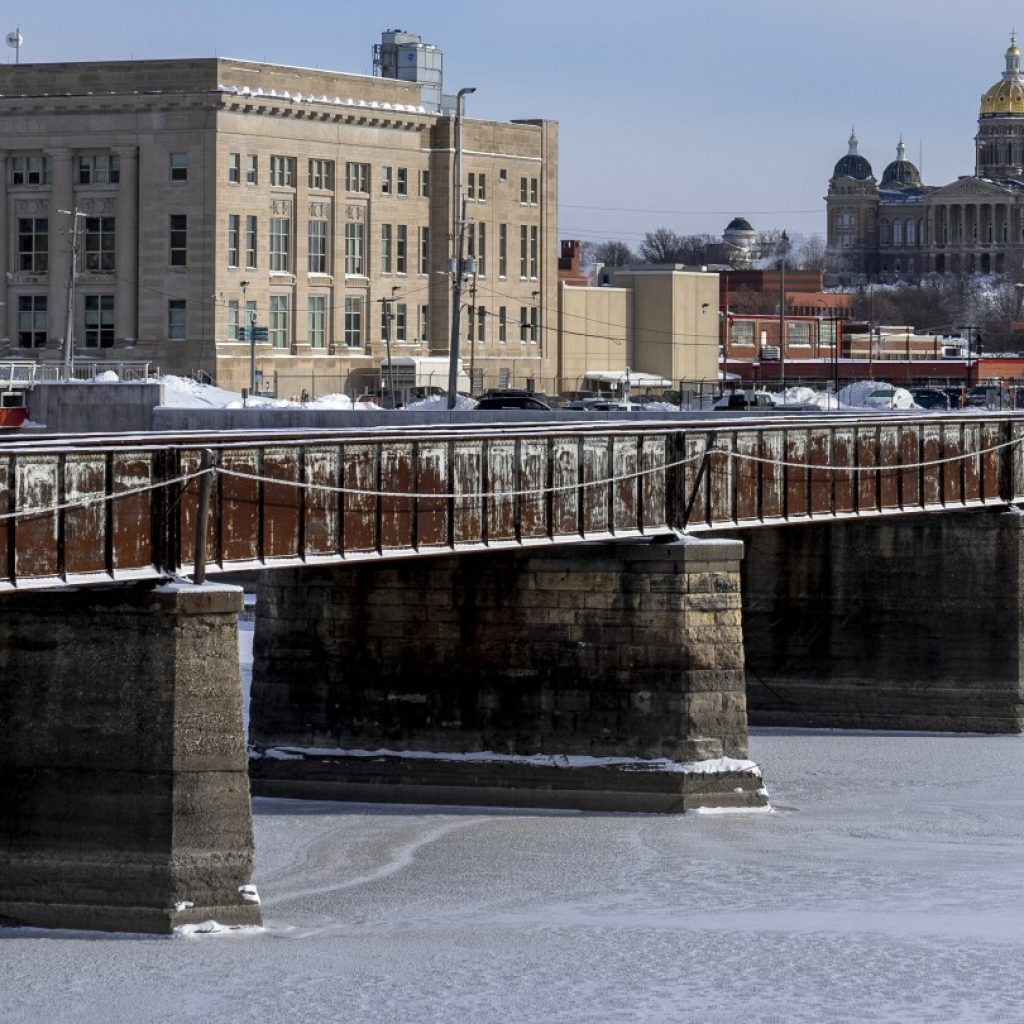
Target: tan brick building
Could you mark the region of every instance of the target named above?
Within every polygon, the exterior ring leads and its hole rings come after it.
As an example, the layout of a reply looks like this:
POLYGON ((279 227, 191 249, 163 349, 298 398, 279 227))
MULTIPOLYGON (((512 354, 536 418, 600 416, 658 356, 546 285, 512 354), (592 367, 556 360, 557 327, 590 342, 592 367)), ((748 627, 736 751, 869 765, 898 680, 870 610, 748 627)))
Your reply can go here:
MULTIPOLYGON (((256 364, 266 382, 276 375, 281 395, 376 388, 384 355, 382 300, 391 300, 393 355, 417 360, 447 355, 450 331, 455 116, 425 108, 417 83, 212 57, 212 59, 0 66, 0 118, 4 172, 0 186, 0 358, 60 359, 72 276, 72 227, 79 229, 73 317, 76 359, 148 360, 170 373, 204 371, 225 387, 242 388, 249 380, 250 346, 237 335, 253 314, 269 337, 256 345, 256 364)), ((485 386, 554 378, 556 368, 557 248, 558 125, 544 121, 493 122, 466 117, 463 122, 463 185, 468 202, 467 249, 478 271, 464 295, 462 359, 485 386)))

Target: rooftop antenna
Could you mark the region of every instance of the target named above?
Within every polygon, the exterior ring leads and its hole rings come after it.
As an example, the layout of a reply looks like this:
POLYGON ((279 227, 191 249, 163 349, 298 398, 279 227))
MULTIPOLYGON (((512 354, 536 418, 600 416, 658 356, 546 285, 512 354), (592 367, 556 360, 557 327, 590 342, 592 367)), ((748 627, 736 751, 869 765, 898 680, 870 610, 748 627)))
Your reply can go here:
POLYGON ((15 50, 16 56, 16 64, 20 63, 20 48, 23 43, 23 38, 20 32, 20 27, 7 34, 6 39, 7 45, 15 50))

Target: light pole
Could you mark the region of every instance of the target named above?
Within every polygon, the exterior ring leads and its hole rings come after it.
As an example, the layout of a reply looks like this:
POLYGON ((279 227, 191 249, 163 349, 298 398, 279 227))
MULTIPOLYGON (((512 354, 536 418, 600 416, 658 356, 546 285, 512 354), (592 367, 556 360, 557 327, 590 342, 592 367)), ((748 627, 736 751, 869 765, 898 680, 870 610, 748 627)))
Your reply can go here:
POLYGON ((391 324, 393 317, 392 309, 399 286, 393 286, 391 298, 382 298, 378 301, 382 304, 383 315, 382 319, 384 327, 388 372, 388 388, 392 404, 392 409, 396 408, 396 397, 394 385, 393 368, 391 349, 391 324))
POLYGON ((453 197, 453 210, 455 218, 453 237, 454 247, 451 330, 450 339, 448 394, 447 409, 454 409, 457 399, 462 271, 466 212, 462 189, 462 122, 465 96, 475 92, 475 87, 466 87, 459 90, 456 97, 454 182, 453 197))
POLYGON ((56 212, 72 217, 71 267, 67 295, 66 323, 63 358, 64 370, 64 378, 67 382, 72 378, 74 366, 74 337, 75 291, 78 268, 78 247, 80 219, 86 217, 85 213, 76 208, 72 210, 66 210, 60 209, 56 212))

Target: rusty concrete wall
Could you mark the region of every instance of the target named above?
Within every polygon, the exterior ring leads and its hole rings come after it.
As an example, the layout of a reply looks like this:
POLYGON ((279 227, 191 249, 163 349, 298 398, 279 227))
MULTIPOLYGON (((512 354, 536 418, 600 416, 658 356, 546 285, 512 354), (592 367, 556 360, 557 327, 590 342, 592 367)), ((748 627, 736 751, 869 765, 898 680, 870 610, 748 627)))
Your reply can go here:
POLYGON ((177 924, 214 918, 224 923, 260 923, 259 906, 238 891, 251 878, 253 842, 242 716, 237 630, 242 591, 234 587, 143 587, 28 594, 6 598, 0 623, 0 718, 4 731, 0 761, 0 922, 42 926, 152 932, 168 931, 177 924))
POLYGON ((545 753, 695 759, 745 755, 747 747, 739 583, 740 545, 730 540, 665 544, 618 542, 532 552, 497 552, 337 569, 281 570, 262 574, 257 607, 251 737, 259 745, 457 752, 486 750, 509 754, 545 753))
POLYGON ((745 532, 744 607, 748 693, 751 721, 756 724, 853 728, 1017 732, 1024 728, 1024 697, 1021 674, 1021 540, 1024 515, 979 510, 869 522, 808 525, 745 532))

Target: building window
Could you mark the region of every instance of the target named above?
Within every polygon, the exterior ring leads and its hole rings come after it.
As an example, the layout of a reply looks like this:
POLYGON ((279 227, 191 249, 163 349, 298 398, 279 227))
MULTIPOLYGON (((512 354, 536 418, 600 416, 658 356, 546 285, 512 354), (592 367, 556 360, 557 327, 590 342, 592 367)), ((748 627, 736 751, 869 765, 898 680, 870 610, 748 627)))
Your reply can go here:
POLYGON ((787 324, 788 330, 788 344, 795 345, 806 346, 810 346, 810 323, 790 322, 787 324))
POLYGON ((507 306, 500 306, 498 316, 498 339, 499 343, 507 343, 507 306))
POLYGON ((369 164, 364 163, 348 162, 346 165, 346 190, 350 192, 369 193, 369 164))
POLYGON ((420 171, 420 197, 429 197, 430 187, 430 171, 426 169, 420 171))
POLYGON ((84 312, 85 344, 87 348, 111 348, 114 342, 114 295, 84 295, 84 312))
POLYGON ((258 156, 254 154, 246 154, 246 184, 255 185, 258 183, 258 156))
POLYGON ((480 276, 486 276, 486 224, 481 222, 477 224, 476 228, 477 240, 477 274, 480 276))
POLYGON ((84 264, 86 272, 111 273, 115 271, 115 217, 86 217, 85 222, 84 251, 84 264))
POLYGON ((48 218, 18 218, 18 270, 34 273, 46 273, 48 269, 48 218))
POLYGON ((478 306, 476 311, 477 313, 477 338, 482 343, 486 341, 486 319, 487 313, 486 308, 482 306, 478 306))
POLYGON ((310 220, 309 224, 308 241, 308 269, 311 274, 325 274, 329 273, 328 264, 327 236, 328 222, 324 220, 310 220))
POLYGON ((428 342, 430 338, 430 305, 420 305, 419 310, 419 322, 420 326, 419 335, 420 340, 424 342, 428 342))
POLYGON ((295 187, 296 177, 296 158, 276 155, 272 155, 270 159, 271 181, 271 186, 278 187, 295 187))
POLYGON ((289 344, 288 336, 289 300, 287 296, 277 295, 271 295, 270 300, 269 325, 269 338, 271 345, 275 348, 288 348, 289 344))
POLYGON ((229 183, 240 183, 241 177, 241 157, 239 153, 228 153, 228 179, 229 183))
POLYGON ((187 215, 169 215, 169 263, 171 267, 185 267, 187 263, 187 215))
POLYGON ((754 321, 733 321, 731 327, 731 340, 733 344, 742 345, 753 347, 754 343, 754 321))
POLYGON ((362 297, 346 296, 344 310, 344 337, 346 346, 350 348, 362 348, 362 297))
POLYGON ((527 307, 520 307, 520 342, 524 343, 528 340, 529 332, 529 324, 528 315, 529 311, 527 307))
POLYGON ((408 196, 408 168, 400 167, 396 169, 396 194, 400 196, 408 196))
POLYGON ((258 225, 258 219, 256 215, 246 215, 246 269, 254 269, 257 267, 258 225))
POLYGON ((239 266, 240 251, 240 216, 236 214, 228 214, 227 233, 227 263, 228 267, 235 268, 239 266))
POLYGON ((499 181, 507 184, 508 180, 508 173, 507 168, 501 168, 499 171, 499 181))
POLYGON ((903 241, 903 223, 900 219, 893 220, 893 245, 901 245, 903 241))
POLYGON ((537 344, 539 336, 539 310, 537 306, 530 307, 529 339, 532 344, 537 344))
POLYGON ((469 172, 468 177, 467 198, 471 200, 482 201, 486 199, 486 174, 469 172))
POLYGON ((420 253, 419 274, 424 275, 429 274, 429 250, 430 246, 429 233, 429 227, 421 226, 419 231, 420 239, 420 253))
POLYGON ((537 205, 539 201, 539 179, 522 177, 520 180, 520 204, 525 205, 537 205))
POLYGON ((239 340, 240 317, 240 305, 238 299, 229 300, 227 307, 227 315, 228 337, 229 341, 235 341, 239 340))
POLYGON ((311 296, 308 300, 308 339, 310 347, 322 349, 326 347, 326 296, 311 296))
POLYGON ((104 153, 100 154, 82 154, 77 157, 77 174, 78 184, 89 185, 115 184, 119 182, 119 156, 115 154, 104 153))
POLYGON ((35 185, 50 185, 52 181, 52 159, 48 156, 35 155, 31 156, 17 156, 11 157, 8 164, 9 170, 9 182, 12 186, 35 185))
POLYGON ((187 180, 188 174, 188 160, 187 153, 178 152, 169 154, 169 166, 170 180, 175 181, 183 181, 187 180))
POLYGON ((364 247, 364 224, 357 222, 351 222, 345 224, 345 275, 365 276, 364 247))
POLYGON ((537 279, 538 273, 539 230, 537 226, 530 226, 530 248, 529 275, 531 279, 537 279))
POLYGON ((187 335, 187 311, 186 300, 173 299, 168 301, 168 341, 173 342, 185 342, 187 335))
POLYGON ((474 342, 475 326, 475 309, 471 304, 466 311, 466 338, 468 342, 474 342))
POLYGON ((36 348, 45 347, 47 339, 47 295, 24 295, 18 297, 18 336, 19 346, 23 348, 36 348))
POLYGON ((499 247, 498 260, 499 258, 498 271, 499 277, 503 278, 507 278, 507 255, 508 225, 503 223, 499 225, 499 247))
POLYGON ((386 166, 381 168, 381 194, 392 194, 393 190, 393 167, 386 166))
POLYGON ((407 225, 396 225, 396 272, 403 275, 407 273, 407 225))
POLYGON ((530 181, 530 200, 529 198, 530 205, 538 205, 539 201, 539 178, 531 178, 530 181))
POLYGON ((520 278, 525 280, 528 276, 528 268, 529 264, 528 260, 529 248, 529 228, 525 225, 520 225, 520 278))
POLYGON ((392 225, 388 224, 381 224, 381 272, 387 274, 392 273, 392 262, 393 258, 392 247, 392 225))
POLYGON ((282 272, 287 273, 291 271, 290 254, 290 218, 272 218, 270 224, 270 272, 282 272))
POLYGON ((334 173, 335 165, 333 160, 323 159, 309 159, 308 184, 310 189, 333 190, 334 186, 334 173))
POLYGON ((405 343, 407 339, 407 305, 404 303, 395 303, 394 326, 394 341, 401 343, 405 343))

